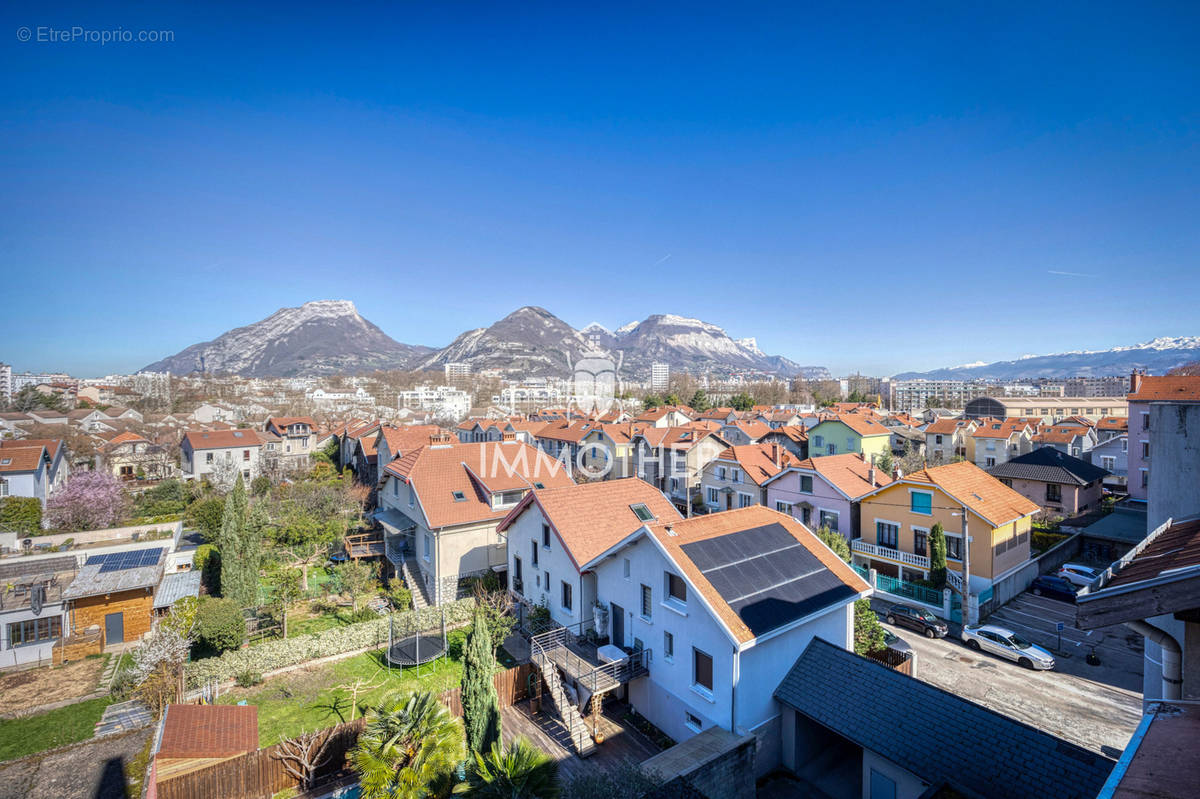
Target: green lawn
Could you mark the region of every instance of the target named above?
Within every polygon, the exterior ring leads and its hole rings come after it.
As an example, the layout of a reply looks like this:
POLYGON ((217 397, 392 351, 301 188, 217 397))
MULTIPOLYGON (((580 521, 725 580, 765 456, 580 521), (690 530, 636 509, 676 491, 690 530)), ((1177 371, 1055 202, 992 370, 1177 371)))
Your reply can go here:
POLYGON ((448 633, 448 658, 426 665, 416 669, 388 668, 382 650, 365 653, 340 661, 286 674, 249 689, 233 689, 220 698, 218 702, 231 704, 243 699, 257 707, 261 747, 270 746, 286 736, 327 727, 351 718, 350 691, 342 687, 360 680, 370 687, 358 694, 358 707, 370 706, 391 691, 431 690, 439 693, 459 686, 462 674, 462 652, 466 630, 455 630, 448 633), (341 718, 332 708, 336 702, 341 712, 341 718))
POLYGON ((0 721, 0 760, 8 760, 88 739, 93 736, 94 726, 100 719, 104 710, 112 701, 109 697, 101 697, 25 718, 0 721))

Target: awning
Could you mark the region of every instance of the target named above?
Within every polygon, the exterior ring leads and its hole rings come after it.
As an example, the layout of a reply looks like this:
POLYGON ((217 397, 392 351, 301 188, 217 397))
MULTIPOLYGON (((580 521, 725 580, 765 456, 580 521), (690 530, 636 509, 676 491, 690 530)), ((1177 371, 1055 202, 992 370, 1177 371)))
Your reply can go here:
POLYGON ((389 509, 387 510, 377 510, 373 515, 374 519, 394 534, 406 534, 413 531, 416 526, 412 520, 401 512, 389 509))

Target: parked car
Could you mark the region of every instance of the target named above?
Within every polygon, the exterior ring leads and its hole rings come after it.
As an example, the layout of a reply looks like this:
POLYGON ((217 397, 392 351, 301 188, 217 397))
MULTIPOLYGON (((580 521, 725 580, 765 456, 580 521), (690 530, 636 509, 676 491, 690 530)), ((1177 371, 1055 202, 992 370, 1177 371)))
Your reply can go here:
POLYGON ((1047 651, 1023 639, 1011 630, 992 625, 968 625, 963 628, 961 637, 968 647, 976 651, 985 651, 1012 660, 1025 667, 1036 670, 1051 670, 1055 664, 1053 656, 1047 651))
POLYGON ((1029 590, 1035 595, 1039 596, 1043 595, 1072 602, 1076 600, 1076 594, 1081 588, 1065 578, 1054 575, 1040 575, 1033 580, 1029 590))
POLYGON ((936 617, 928 610, 911 605, 903 604, 896 604, 887 609, 886 620, 888 624, 905 627, 920 632, 929 638, 938 638, 943 637, 949 632, 946 623, 936 617))
POLYGON ((1101 575, 1102 571, 1090 567, 1078 564, 1068 563, 1060 567, 1055 576, 1065 579, 1078 586, 1085 587, 1094 583, 1101 575))
POLYGON ((885 629, 884 636, 887 648, 899 653, 911 656, 913 653, 911 646, 903 639, 891 632, 885 629))

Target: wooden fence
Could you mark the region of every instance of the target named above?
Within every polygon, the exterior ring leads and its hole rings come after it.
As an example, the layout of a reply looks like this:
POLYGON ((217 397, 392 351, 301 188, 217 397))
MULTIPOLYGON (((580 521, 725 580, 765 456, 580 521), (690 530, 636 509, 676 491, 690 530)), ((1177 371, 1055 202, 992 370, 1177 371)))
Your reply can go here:
MULTIPOLYGON (((285 789, 298 787, 297 780, 285 770, 282 760, 275 756, 280 746, 276 745, 225 760, 201 769, 160 780, 157 785, 157 799, 198 799, 234 797, 249 799, 266 799, 285 789)), ((326 729, 325 733, 330 737, 326 752, 330 755, 329 760, 318 772, 315 784, 327 783, 348 773, 347 755, 355 745, 364 725, 362 718, 326 729)), ((494 679, 501 709, 528 698, 529 675, 537 673, 532 664, 526 663, 496 674, 494 679)), ((462 716, 460 687, 441 694, 441 700, 455 716, 462 716)))
POLYGON ((868 653, 866 657, 909 676, 913 676, 913 668, 915 659, 911 653, 898 652, 890 648, 886 648, 877 652, 868 653))

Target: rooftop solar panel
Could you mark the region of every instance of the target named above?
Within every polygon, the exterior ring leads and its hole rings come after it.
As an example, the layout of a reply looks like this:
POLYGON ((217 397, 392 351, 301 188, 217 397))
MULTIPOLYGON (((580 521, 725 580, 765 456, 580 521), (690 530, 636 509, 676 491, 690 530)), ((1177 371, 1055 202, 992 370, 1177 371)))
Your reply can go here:
POLYGON ((778 522, 767 525, 682 545, 682 550, 700 570, 720 595, 756 636, 777 628, 854 595, 854 591, 822 564, 820 560, 778 522))
POLYGON ((98 565, 100 574, 148 566, 156 565, 161 557, 164 548, 151 548, 121 552, 107 553, 89 556, 84 565, 98 565))

